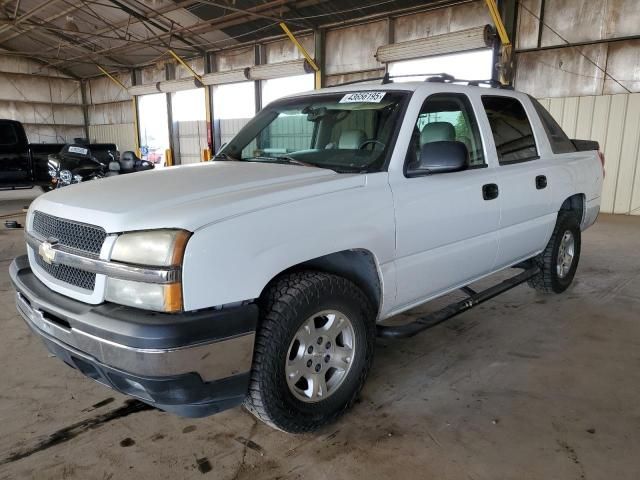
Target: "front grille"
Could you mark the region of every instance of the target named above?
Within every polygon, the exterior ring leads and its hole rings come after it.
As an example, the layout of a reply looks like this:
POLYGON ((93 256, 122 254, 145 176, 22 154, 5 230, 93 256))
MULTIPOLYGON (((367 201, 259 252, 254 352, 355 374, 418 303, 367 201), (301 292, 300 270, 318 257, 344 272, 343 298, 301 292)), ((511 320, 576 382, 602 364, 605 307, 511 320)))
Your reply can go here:
POLYGON ((48 264, 36 252, 35 257, 36 261, 40 268, 41 268, 51 276, 60 281, 80 288, 93 291, 94 290, 96 277, 95 273, 88 272, 77 268, 59 264, 48 264))
MULTIPOLYGON (((107 235, 105 230, 99 227, 59 218, 36 210, 33 217, 32 231, 47 240, 55 238, 59 245, 73 249, 89 256, 98 257, 107 235)), ((60 281, 83 289, 92 291, 95 287, 96 274, 65 265, 45 263, 36 250, 34 256, 39 267, 54 278, 60 281)))
POLYGON ((57 239, 59 244, 99 256, 100 251, 107 235, 104 229, 96 226, 85 224, 63 219, 40 212, 36 211, 33 219, 32 230, 39 235, 46 239, 53 238, 57 239))

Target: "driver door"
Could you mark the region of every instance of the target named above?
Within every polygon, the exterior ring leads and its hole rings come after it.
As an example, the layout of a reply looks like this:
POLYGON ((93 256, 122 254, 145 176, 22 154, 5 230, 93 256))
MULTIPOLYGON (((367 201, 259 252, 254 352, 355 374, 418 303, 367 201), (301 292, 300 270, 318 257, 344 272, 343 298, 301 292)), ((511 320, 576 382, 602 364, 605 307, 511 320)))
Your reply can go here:
POLYGON ((469 164, 467 169, 457 172, 433 174, 410 178, 396 173, 390 180, 394 197, 397 235, 396 259, 397 285, 397 309, 421 303, 440 294, 465 285, 476 279, 492 272, 498 248, 498 233, 500 216, 495 168, 488 165, 477 119, 471 100, 463 93, 433 94, 425 99, 415 124, 406 162, 415 161, 424 142, 455 141, 465 143, 469 152, 469 164))

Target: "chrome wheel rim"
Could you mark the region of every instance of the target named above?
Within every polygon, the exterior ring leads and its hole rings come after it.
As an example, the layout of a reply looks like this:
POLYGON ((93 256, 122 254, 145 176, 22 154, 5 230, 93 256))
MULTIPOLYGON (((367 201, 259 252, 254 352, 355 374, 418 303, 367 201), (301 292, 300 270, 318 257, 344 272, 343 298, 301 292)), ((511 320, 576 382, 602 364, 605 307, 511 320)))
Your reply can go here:
POLYGON ((564 233, 560 242, 557 259, 557 274, 559 278, 565 278, 571 268, 575 253, 575 238, 571 231, 567 230, 564 233))
POLYGON ((289 346, 285 367, 287 384, 292 394, 299 400, 306 403, 314 403, 324 400, 337 391, 347 377, 353 362, 356 347, 354 329, 351 320, 344 314, 336 310, 324 310, 308 318, 297 331, 289 346))

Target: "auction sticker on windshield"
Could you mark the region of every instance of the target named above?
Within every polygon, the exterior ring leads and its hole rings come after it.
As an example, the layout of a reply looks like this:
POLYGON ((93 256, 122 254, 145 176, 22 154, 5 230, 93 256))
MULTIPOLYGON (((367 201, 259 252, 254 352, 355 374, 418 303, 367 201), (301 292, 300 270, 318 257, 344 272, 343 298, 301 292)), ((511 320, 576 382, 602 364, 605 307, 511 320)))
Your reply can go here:
POLYGON ((386 93, 387 92, 375 91, 370 91, 366 92, 358 92, 346 94, 338 103, 354 103, 361 102, 374 103, 378 103, 382 100, 386 93))

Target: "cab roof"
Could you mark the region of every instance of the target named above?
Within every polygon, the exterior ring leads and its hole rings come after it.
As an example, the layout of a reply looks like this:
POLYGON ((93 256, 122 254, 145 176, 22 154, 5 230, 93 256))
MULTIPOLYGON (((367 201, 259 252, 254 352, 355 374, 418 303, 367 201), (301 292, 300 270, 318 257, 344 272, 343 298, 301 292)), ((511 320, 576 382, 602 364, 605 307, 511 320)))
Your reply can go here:
POLYGON ((454 91, 458 92, 467 90, 472 91, 478 91, 479 88, 485 94, 491 94, 499 92, 500 95, 519 97, 525 94, 506 87, 499 87, 494 84, 483 83, 483 86, 477 85, 472 82, 470 86, 466 80, 443 81, 427 81, 394 82, 382 83, 380 79, 370 80, 359 83, 352 83, 303 92, 291 95, 286 98, 292 98, 301 96, 318 95, 330 93, 352 92, 363 91, 397 91, 412 92, 423 91, 436 93, 441 92, 454 91))

